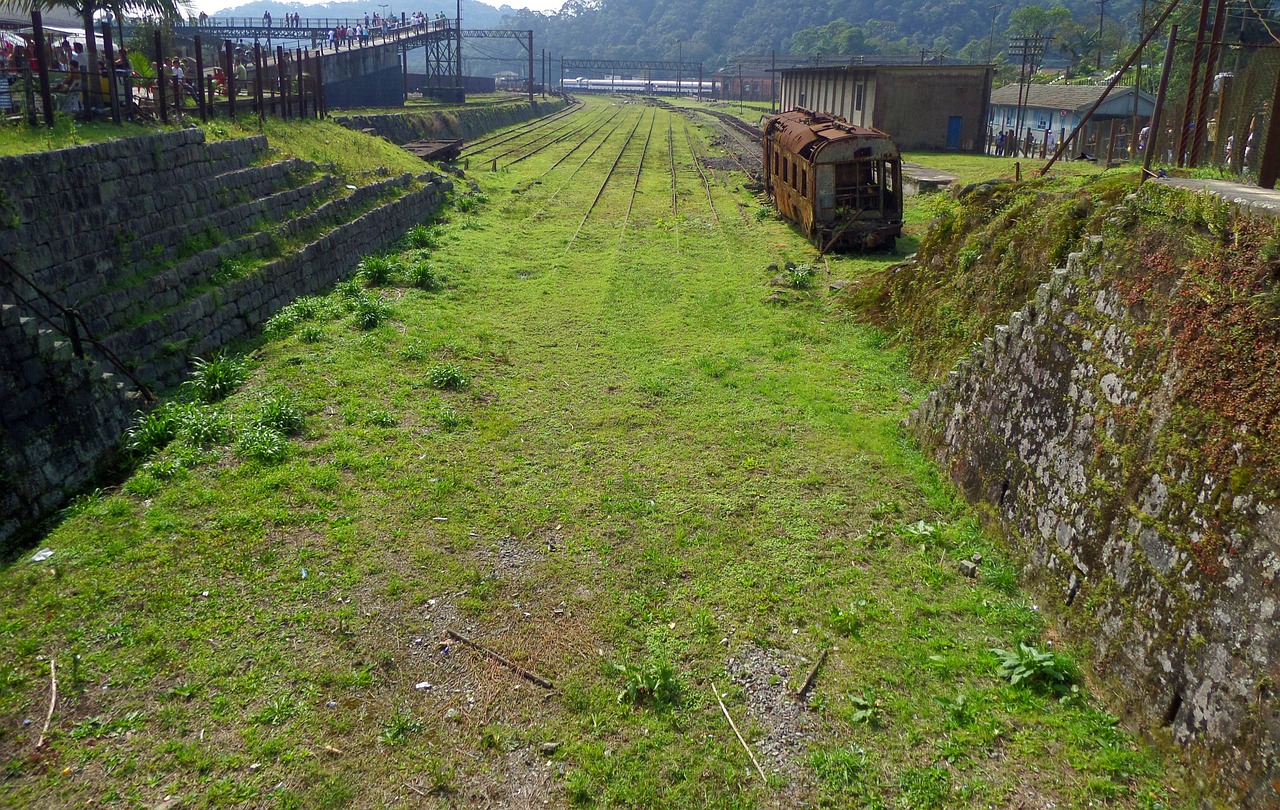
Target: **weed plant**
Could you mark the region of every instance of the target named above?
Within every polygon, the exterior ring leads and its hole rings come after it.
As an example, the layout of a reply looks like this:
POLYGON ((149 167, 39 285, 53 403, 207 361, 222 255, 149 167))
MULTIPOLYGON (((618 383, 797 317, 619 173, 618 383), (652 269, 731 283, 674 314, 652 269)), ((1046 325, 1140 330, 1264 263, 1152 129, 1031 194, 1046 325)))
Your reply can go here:
POLYGON ((425 250, 435 250, 439 245, 439 232, 435 227, 424 225, 414 225, 405 235, 403 242, 408 249, 425 250))
POLYGON ((241 432, 236 444, 236 452, 242 458, 266 464, 275 464, 284 460, 288 445, 286 437, 279 431, 266 425, 254 423, 241 432))
POLYGON ((390 284, 400 270, 398 262, 385 255, 367 257, 361 261, 356 276, 369 287, 381 287, 390 284))
POLYGON ((301 432, 305 423, 305 417, 300 407, 288 395, 273 395, 263 397, 260 402, 254 423, 271 429, 285 436, 291 436, 301 432))

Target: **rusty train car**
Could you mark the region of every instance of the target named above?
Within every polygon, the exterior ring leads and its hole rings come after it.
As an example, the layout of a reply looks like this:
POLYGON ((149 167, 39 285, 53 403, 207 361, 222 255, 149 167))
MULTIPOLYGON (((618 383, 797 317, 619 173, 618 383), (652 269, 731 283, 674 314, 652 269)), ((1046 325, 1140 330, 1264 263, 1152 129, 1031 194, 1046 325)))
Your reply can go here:
POLYGON ((840 118, 799 108, 770 118, 763 129, 763 162, 766 188, 780 213, 800 226, 821 251, 892 247, 903 228, 903 190, 900 152, 888 134, 875 129, 850 125, 840 118))

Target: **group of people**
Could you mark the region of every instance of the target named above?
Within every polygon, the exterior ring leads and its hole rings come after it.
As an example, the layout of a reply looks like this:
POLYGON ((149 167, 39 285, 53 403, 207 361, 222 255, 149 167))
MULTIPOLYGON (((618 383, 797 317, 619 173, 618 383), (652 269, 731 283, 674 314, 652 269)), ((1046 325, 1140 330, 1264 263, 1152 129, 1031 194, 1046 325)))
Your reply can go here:
MULTIPOLYGON (((301 27, 301 19, 299 13, 286 13, 284 19, 284 28, 297 28, 301 27)), ((269 29, 272 25, 273 19, 269 11, 263 13, 263 22, 269 29)))

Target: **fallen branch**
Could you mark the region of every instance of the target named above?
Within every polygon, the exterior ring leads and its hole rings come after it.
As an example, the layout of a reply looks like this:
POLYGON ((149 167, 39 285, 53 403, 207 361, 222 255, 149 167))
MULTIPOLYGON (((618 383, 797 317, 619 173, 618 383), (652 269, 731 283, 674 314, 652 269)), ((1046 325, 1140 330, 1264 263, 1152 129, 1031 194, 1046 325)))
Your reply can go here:
POLYGON ((828 650, 823 649, 819 658, 809 673, 801 688, 797 691, 797 697, 803 701, 814 684, 817 674, 828 656, 828 650))
POLYGON ((736 726, 725 705, 716 687, 713 682, 712 688, 721 709, 735 735, 742 746, 747 752, 761 779, 767 783, 767 779, 764 772, 751 749, 748 745, 736 726))
POLYGON ((36 745, 37 750, 43 747, 45 743, 45 738, 50 727, 57 701, 58 691, 56 676, 56 658, 50 658, 51 695, 47 715, 40 736, 36 745))
POLYGON ((490 657, 513 671, 522 677, 546 689, 555 689, 554 684, 550 681, 535 673, 516 664, 495 651, 452 630, 446 630, 446 635, 450 638, 473 648, 490 657))
POLYGON ((408 788, 415 793, 423 797, 429 797, 429 794, 428 794, 408 783, 404 783, 404 787, 408 788))

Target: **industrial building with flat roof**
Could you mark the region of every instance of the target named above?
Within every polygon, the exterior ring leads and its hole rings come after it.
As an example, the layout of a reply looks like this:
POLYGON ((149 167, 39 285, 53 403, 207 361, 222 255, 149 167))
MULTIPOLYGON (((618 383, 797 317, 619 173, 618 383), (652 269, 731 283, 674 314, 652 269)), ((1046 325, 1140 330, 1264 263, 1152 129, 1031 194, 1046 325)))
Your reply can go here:
POLYGON ((781 69, 781 110, 804 108, 841 117, 851 124, 887 131, 901 149, 982 152, 985 144, 994 67, 987 65, 920 65, 851 63, 846 65, 781 69))

